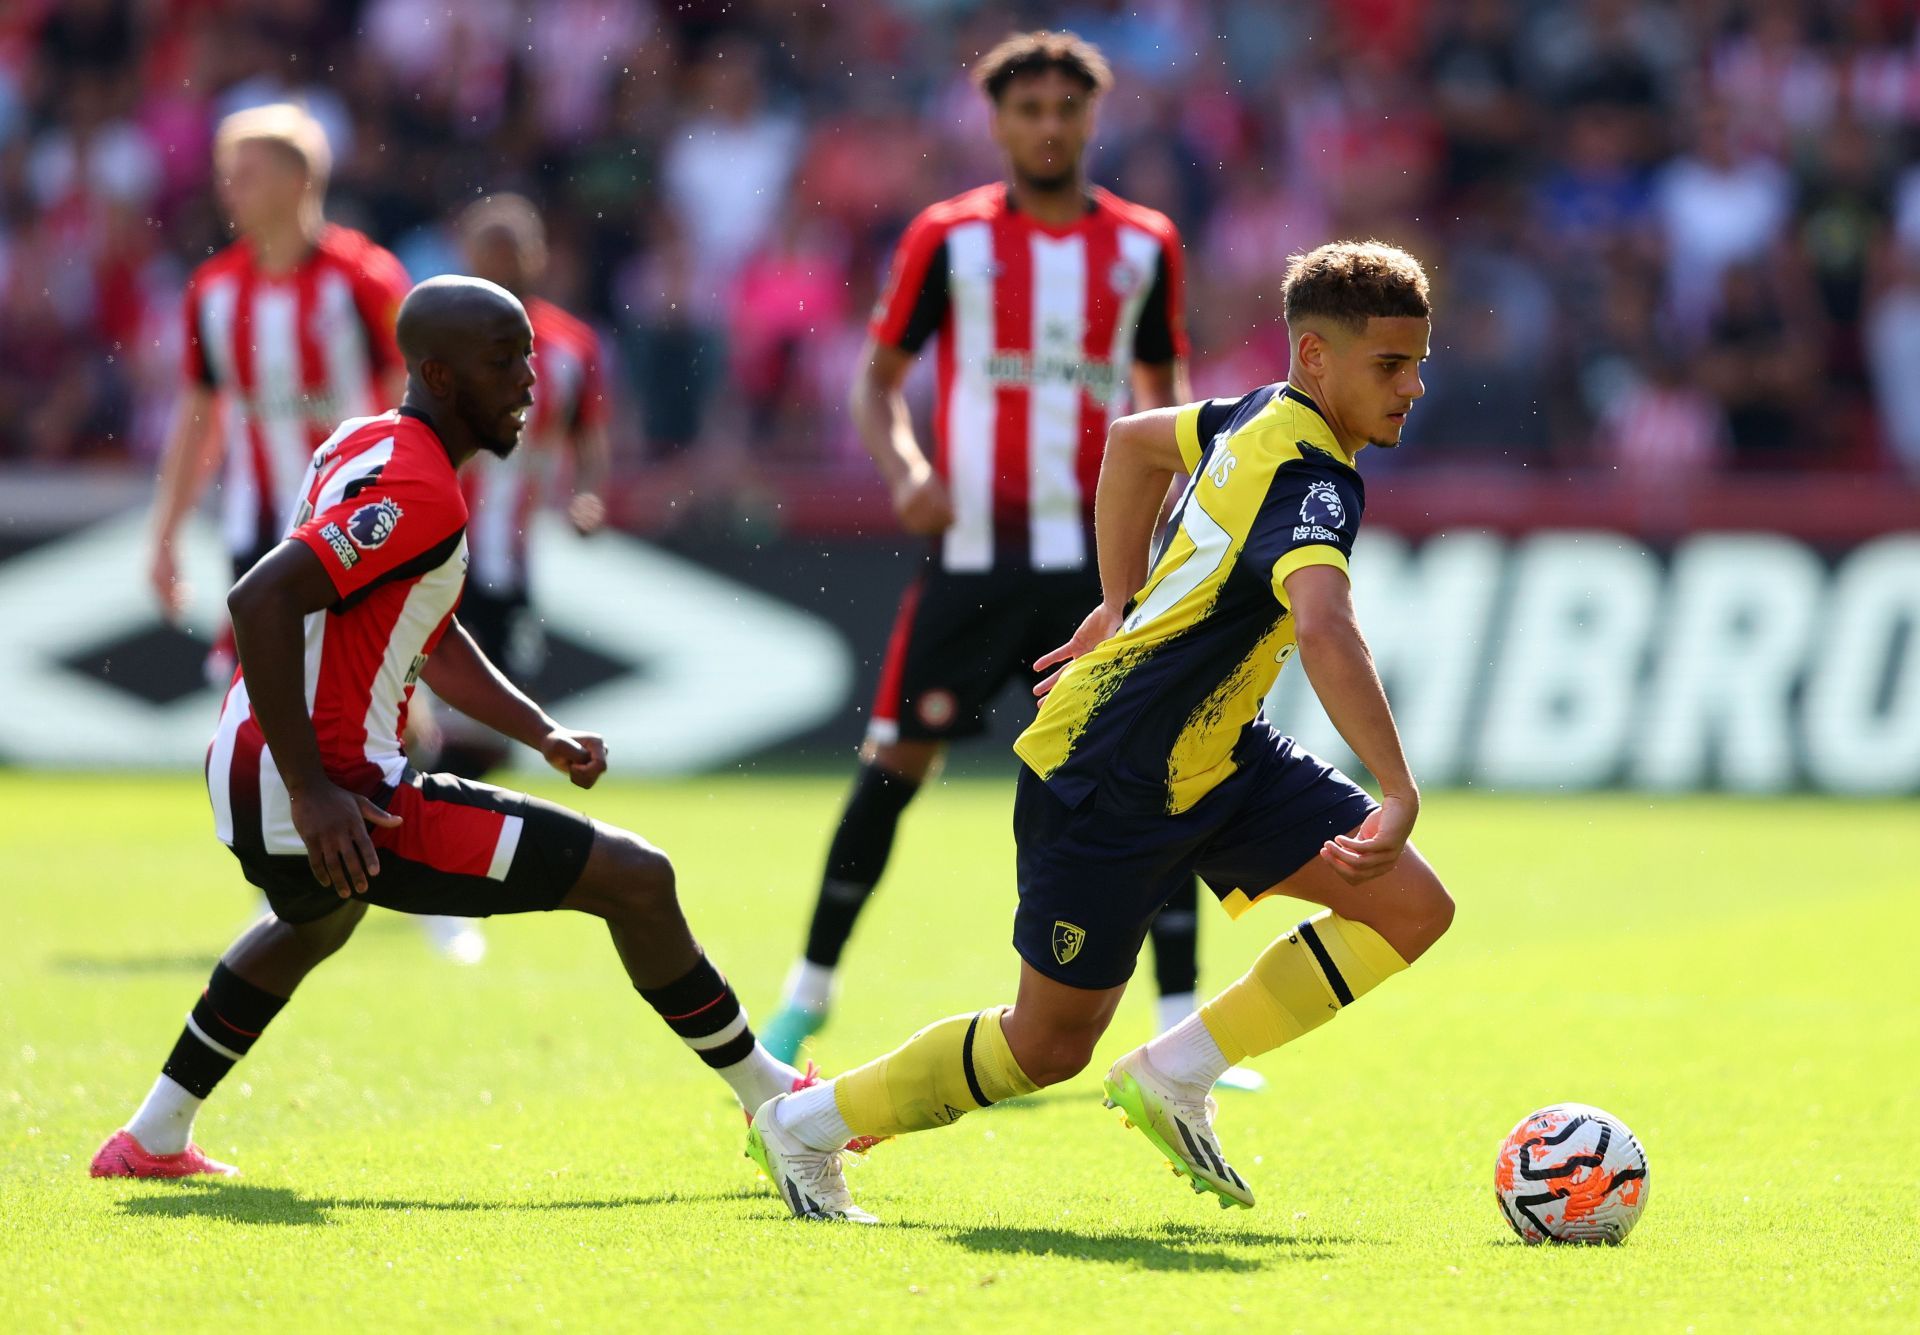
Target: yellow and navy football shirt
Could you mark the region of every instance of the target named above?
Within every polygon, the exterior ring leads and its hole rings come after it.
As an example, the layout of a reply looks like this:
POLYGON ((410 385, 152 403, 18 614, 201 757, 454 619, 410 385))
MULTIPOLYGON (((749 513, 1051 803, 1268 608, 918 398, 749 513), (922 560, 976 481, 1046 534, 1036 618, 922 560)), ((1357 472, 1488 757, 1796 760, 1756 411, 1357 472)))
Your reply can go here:
POLYGON ((1112 794, 1119 806, 1184 812, 1236 771, 1235 751, 1296 644, 1283 581, 1298 568, 1322 564, 1346 568, 1365 500, 1362 480, 1313 400, 1290 386, 1274 383, 1237 400, 1212 400, 1186 406, 1176 417, 1177 440, 1190 479, 1145 586, 1131 599, 1119 632, 1072 663, 1014 746, 1018 755, 1064 801, 1076 807, 1098 789, 1112 794))

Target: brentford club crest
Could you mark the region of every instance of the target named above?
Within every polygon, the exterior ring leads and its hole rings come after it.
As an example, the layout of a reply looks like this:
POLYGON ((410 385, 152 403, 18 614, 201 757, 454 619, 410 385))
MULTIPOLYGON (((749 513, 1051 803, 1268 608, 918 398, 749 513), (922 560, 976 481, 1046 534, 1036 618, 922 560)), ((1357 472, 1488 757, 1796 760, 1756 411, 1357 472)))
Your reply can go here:
POLYGON ((1123 297, 1129 295, 1140 285, 1144 278, 1144 272, 1136 265, 1125 259, 1120 259, 1113 264, 1108 273, 1108 281, 1113 291, 1123 297))

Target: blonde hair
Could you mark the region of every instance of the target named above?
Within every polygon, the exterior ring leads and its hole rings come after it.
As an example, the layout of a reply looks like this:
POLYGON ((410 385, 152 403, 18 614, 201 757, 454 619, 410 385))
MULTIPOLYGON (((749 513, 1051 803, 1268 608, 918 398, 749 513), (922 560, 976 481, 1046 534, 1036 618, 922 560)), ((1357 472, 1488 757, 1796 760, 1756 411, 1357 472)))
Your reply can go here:
POLYGON ((316 194, 324 192, 332 164, 331 149, 323 127, 304 107, 293 103, 274 103, 233 112, 221 121, 215 134, 214 149, 216 161, 241 143, 263 143, 286 155, 303 169, 316 194))
POLYGON ((1312 318, 1326 319, 1358 332, 1370 318, 1431 317, 1431 301, 1427 276, 1419 260, 1403 249, 1379 241, 1330 243, 1290 258, 1282 286, 1285 318, 1290 325, 1312 318))

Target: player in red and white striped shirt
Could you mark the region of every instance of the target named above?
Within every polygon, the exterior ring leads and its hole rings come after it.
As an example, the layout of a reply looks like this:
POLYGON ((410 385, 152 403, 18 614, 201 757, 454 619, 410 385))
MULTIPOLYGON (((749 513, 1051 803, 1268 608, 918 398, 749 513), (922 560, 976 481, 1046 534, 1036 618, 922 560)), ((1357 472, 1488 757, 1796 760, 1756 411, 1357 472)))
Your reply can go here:
POLYGON ((465 577, 467 512, 455 471, 481 450, 504 458, 518 443, 532 398, 532 328, 520 303, 502 288, 471 278, 438 278, 415 288, 398 315, 410 380, 402 409, 345 423, 314 456, 286 538, 244 576, 229 597, 240 661, 206 765, 217 833, 273 909, 224 952, 145 1103, 94 1157, 94 1176, 171 1177, 230 1172, 190 1142, 197 1108, 250 1048, 309 972, 345 943, 371 903, 406 912, 475 916, 568 908, 604 918, 635 988, 748 1108, 808 1081, 760 1047, 732 990, 702 952, 681 914, 667 857, 638 837, 527 795, 410 768, 404 748, 405 715, 417 680, 425 680, 447 704, 526 744, 585 789, 607 768, 602 738, 562 727, 500 675, 454 617, 465 577))
POLYGON ((236 580, 277 542, 305 479, 312 452, 342 419, 369 414, 400 398, 406 379, 394 338, 394 316, 409 284, 397 258, 355 230, 326 223, 321 213, 331 154, 320 124, 297 105, 279 104, 240 111, 222 121, 215 139, 215 169, 221 203, 240 239, 198 266, 185 294, 186 385, 164 448, 148 577, 164 607, 175 612, 185 603, 174 552, 175 537, 224 457, 220 523, 236 580))
MULTIPOLYGON (((1083 158, 1110 73, 1098 50, 1070 34, 1040 32, 1011 36, 981 59, 974 76, 992 105, 992 132, 1005 157, 1008 178, 934 205, 915 218, 899 244, 851 404, 860 435, 886 480, 903 527, 935 541, 925 566, 906 591, 884 657, 859 774, 830 849, 805 950, 789 977, 782 1010, 767 1027, 768 1047, 790 1059, 827 1017, 835 969, 856 918, 884 871, 899 818, 950 740, 980 734, 991 699, 1067 636, 1100 596, 1092 536, 1093 502, 1109 421, 1124 412, 1186 401, 1183 257, 1175 227, 1163 214, 1088 185, 1083 158), (901 389, 914 357, 932 339, 937 372, 931 459, 917 439, 901 389)), ((1158 978, 1169 1023, 1192 1009, 1197 901, 1191 895, 1169 905, 1154 929, 1158 978)))
MULTIPOLYGON (((571 474, 572 494, 565 509, 570 523, 584 537, 603 526, 606 508, 601 496, 610 463, 600 340, 588 325, 531 292, 547 265, 545 229, 537 209, 523 196, 499 193, 468 206, 457 223, 469 270, 521 298, 533 326, 537 383, 525 446, 504 459, 481 455, 462 470, 461 483, 468 503, 471 562, 459 616, 478 646, 524 689, 530 689, 543 657, 539 620, 529 615, 529 529, 563 462, 571 474)), ((443 720, 439 768, 464 778, 480 778, 504 760, 507 741, 456 716, 443 720)))

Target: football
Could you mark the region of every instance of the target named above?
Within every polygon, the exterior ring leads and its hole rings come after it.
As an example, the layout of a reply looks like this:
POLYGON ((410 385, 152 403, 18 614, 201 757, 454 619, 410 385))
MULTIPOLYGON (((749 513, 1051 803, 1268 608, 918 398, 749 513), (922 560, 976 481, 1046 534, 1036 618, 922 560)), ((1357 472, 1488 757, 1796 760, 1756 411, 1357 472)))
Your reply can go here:
POLYGON ((1623 1242, 1645 1208, 1649 1186, 1647 1157, 1635 1136, 1617 1117, 1591 1106, 1566 1102, 1532 1112, 1513 1129, 1499 1148, 1495 1169, 1496 1196, 1501 1210, 1512 1229, 1528 1244, 1547 1242, 1614 1244, 1623 1242))

